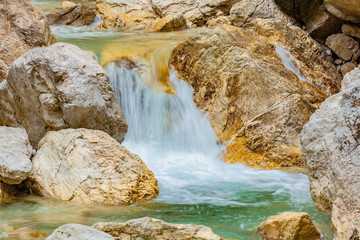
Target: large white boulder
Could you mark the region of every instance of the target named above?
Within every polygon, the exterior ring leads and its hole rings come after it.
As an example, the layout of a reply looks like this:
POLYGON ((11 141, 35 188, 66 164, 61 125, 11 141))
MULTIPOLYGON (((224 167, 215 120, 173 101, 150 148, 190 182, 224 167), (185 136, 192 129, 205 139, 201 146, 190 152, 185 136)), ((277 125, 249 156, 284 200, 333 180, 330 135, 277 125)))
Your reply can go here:
POLYGON ((50 236, 45 239, 48 240, 113 240, 115 239, 106 233, 95 229, 91 227, 86 226, 79 224, 66 224, 56 229, 50 236))

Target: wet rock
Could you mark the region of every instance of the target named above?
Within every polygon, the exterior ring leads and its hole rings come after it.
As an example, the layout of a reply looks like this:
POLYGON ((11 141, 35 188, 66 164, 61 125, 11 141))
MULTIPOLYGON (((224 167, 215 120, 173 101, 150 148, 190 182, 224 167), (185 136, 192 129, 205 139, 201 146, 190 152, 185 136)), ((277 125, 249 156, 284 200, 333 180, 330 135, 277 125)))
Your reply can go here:
POLYGON ((124 203, 129 204, 142 200, 151 200, 157 197, 159 191, 156 180, 152 172, 148 169, 143 161, 136 155, 129 152, 114 139, 104 132, 94 130, 82 129, 68 129, 55 132, 48 132, 39 144, 37 154, 32 158, 33 166, 27 185, 32 193, 44 196, 51 196, 60 199, 82 203, 113 204, 120 204, 124 203))
POLYGON ((107 234, 103 232, 90 227, 78 224, 66 224, 56 229, 50 236, 45 239, 48 240, 63 240, 67 239, 86 240, 114 240, 114 238, 107 234))
POLYGON ((4 0, 0 2, 0 79, 0 83, 6 76, 6 72, 8 68, 13 61, 32 48, 40 46, 46 46, 54 43, 57 41, 49 28, 47 20, 40 10, 31 4, 30 1, 24 0, 4 0))
POLYGON ((93 225, 94 228, 107 233, 117 239, 154 239, 171 240, 175 239, 182 240, 188 239, 197 240, 225 240, 225 239, 217 235, 208 227, 202 225, 180 224, 173 224, 162 221, 154 218, 145 217, 138 219, 130 220, 124 223, 97 223, 93 225))
POLYGON ((345 61, 347 61, 351 60, 353 56, 357 51, 359 48, 359 44, 352 38, 344 34, 336 34, 329 36, 326 40, 326 45, 338 56, 345 61))
POLYGON ((358 211, 360 207, 359 185, 360 155, 359 140, 360 82, 360 69, 358 68, 346 74, 342 83, 342 92, 328 98, 321 106, 311 117, 310 121, 304 127, 301 134, 301 141, 303 156, 308 172, 311 195, 319 210, 326 212, 332 212, 332 223, 334 236, 339 240, 356 239, 360 238, 360 215, 358 211))
MULTIPOLYGON (((13 185, 9 185, 5 183, 1 182, 0 183, 0 204, 5 203, 9 203, 13 201, 14 197, 17 192, 16 187, 13 185)), ((1 226, 0 225, 0 230, 4 230, 5 231, 8 229, 1 226)), ((0 232, 1 234, 1 231, 0 232)))
POLYGON ((325 6, 330 13, 344 21, 350 21, 356 23, 360 23, 360 1, 358 0, 325 0, 324 2, 325 6))
POLYGON ((84 128, 104 130, 121 143, 127 130, 127 125, 120 106, 111 87, 109 79, 102 67, 86 53, 74 45, 63 43, 58 43, 48 47, 32 49, 14 62, 9 69, 7 78, 0 90, 6 93, 0 96, 0 111, 4 110, 11 119, 11 111, 15 114, 17 121, 25 127, 32 145, 35 147, 48 130, 57 130, 67 128, 84 128), (2 102, 11 104, 1 107, 2 102))
POLYGON ((33 150, 29 142, 25 129, 20 128, 0 127, 0 180, 8 184, 19 184, 28 177, 32 166, 30 158, 31 158, 33 150))
POLYGON ((348 72, 349 72, 356 68, 358 64, 353 62, 349 62, 344 64, 341 66, 341 72, 344 77, 348 72))
POLYGON ((257 232, 261 239, 268 240, 315 240, 319 239, 321 235, 318 229, 316 228, 308 214, 303 212, 284 212, 282 214, 270 217, 259 226, 257 232))
POLYGON ((206 30, 175 47, 172 53, 170 61, 171 67, 176 70, 178 77, 190 83, 194 88, 194 100, 200 110, 206 113, 220 141, 228 143, 225 159, 229 162, 243 162, 249 166, 265 168, 299 166, 303 166, 300 147, 300 131, 311 115, 320 104, 327 96, 339 91, 340 83, 340 77, 335 67, 327 61, 325 51, 322 46, 312 39, 301 29, 273 19, 261 19, 257 18, 248 23, 246 29, 224 25, 213 30, 206 30), (279 56, 276 52, 276 46, 282 46, 287 49, 291 49, 293 63, 300 69, 308 81, 301 80, 293 73, 283 65, 279 56))
POLYGON ((91 24, 94 20, 96 16, 96 14, 95 10, 84 4, 76 4, 69 2, 65 1, 61 6, 46 14, 46 16, 48 20, 50 25, 63 25, 80 26, 87 25, 91 24))
POLYGON ((186 19, 184 17, 181 13, 177 14, 172 14, 165 17, 159 20, 154 24, 150 30, 156 32, 165 32, 178 31, 185 30, 187 27, 186 19))
POLYGON ((348 24, 343 24, 341 30, 342 28, 342 32, 347 35, 358 38, 360 38, 360 27, 356 25, 348 24))
POLYGON ((231 25, 231 21, 229 17, 227 16, 220 16, 216 18, 208 21, 206 25, 206 26, 210 28, 214 28, 220 25, 226 24, 227 25, 231 25))
POLYGON ((43 239, 47 237, 48 235, 47 233, 41 232, 37 230, 25 227, 23 227, 21 228, 7 232, 9 238, 12 239, 26 239, 30 240, 43 239))

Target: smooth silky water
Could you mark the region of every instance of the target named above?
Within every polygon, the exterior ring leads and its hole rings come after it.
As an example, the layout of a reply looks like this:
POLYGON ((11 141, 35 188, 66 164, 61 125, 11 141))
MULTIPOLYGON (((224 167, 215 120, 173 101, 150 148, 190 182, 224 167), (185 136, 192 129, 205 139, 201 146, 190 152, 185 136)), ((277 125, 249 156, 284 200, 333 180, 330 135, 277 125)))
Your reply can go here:
MULTIPOLYGON (((286 211, 307 211, 325 236, 330 239, 330 216, 318 212, 310 196, 308 179, 304 174, 279 171, 267 171, 248 168, 240 164, 227 164, 220 161, 225 147, 217 143, 216 136, 204 114, 197 109, 192 97, 193 91, 191 87, 168 71, 166 64, 172 47, 177 43, 183 41, 192 32, 168 33, 129 33, 97 30, 95 24, 88 27, 67 27, 63 26, 51 27, 58 41, 72 43, 87 51, 95 52, 100 62, 107 71, 129 126, 123 145, 129 150, 139 155, 154 173, 159 182, 160 194, 157 200, 139 203, 129 206, 90 206, 60 201, 50 198, 31 196, 26 196, 13 203, 0 206, 0 222, 8 223, 17 228, 26 226, 50 233, 59 226, 68 223, 80 223, 88 225, 101 221, 121 221, 148 216, 174 223, 202 224, 211 227, 215 233, 229 239, 257 239, 255 234, 257 226, 268 217, 286 211)), ((60 1, 37 1, 43 8, 58 5, 60 1)))

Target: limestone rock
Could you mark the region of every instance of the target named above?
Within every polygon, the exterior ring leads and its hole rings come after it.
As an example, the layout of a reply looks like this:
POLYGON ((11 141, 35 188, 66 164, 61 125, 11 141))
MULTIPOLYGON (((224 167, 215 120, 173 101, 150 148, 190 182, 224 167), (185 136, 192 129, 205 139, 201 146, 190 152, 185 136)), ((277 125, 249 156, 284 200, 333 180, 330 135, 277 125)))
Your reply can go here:
POLYGON ((230 25, 232 24, 230 18, 227 16, 220 16, 216 18, 208 21, 206 25, 206 26, 210 28, 214 28, 220 25, 227 24, 225 25, 230 25))
POLYGON ((74 4, 70 2, 71 3, 66 3, 50 12, 46 13, 46 16, 48 20, 50 25, 63 25, 80 26, 87 25, 91 24, 94 20, 96 16, 96 14, 95 10, 84 4, 74 4))
POLYGON ((257 232, 261 239, 268 240, 318 240, 321 235, 318 229, 316 228, 308 214, 303 212, 284 212, 282 214, 270 217, 259 226, 257 232))
POLYGON ((100 26, 101 28, 110 29, 119 28, 117 29, 132 30, 147 29, 151 27, 156 19, 160 17, 152 10, 152 4, 146 0, 96 0, 96 5, 97 11, 105 18, 100 26))
POLYGON ((107 233, 114 237, 116 239, 154 239, 171 240, 175 239, 180 240, 190 239, 195 240, 225 240, 225 239, 217 235, 208 227, 202 225, 180 224, 172 224, 153 218, 145 217, 138 219, 130 220, 124 223, 97 223, 93 225, 94 228, 107 233))
POLYGON ((66 224, 56 229, 50 236, 45 239, 48 240, 114 240, 114 238, 107 234, 103 232, 90 227, 78 224, 66 224))
POLYGON ((303 156, 308 172, 311 195, 319 210, 326 212, 332 212, 332 219, 333 233, 338 240, 356 239, 360 237, 360 215, 358 211, 360 207, 360 201, 359 188, 360 178, 358 173, 360 169, 359 127, 360 85, 360 68, 357 68, 346 75, 342 83, 342 92, 332 96, 326 100, 311 118, 309 122, 304 127, 301 134, 301 141, 303 156))
POLYGON ((328 11, 334 15, 335 16, 345 21, 351 21, 356 23, 360 23, 360 0, 325 0, 324 3, 328 11))
POLYGON ((30 159, 32 155, 33 150, 29 142, 25 129, 19 128, 0 127, 0 180, 8 184, 18 184, 27 178, 31 170, 32 164, 30 159))
POLYGON ((32 158, 33 167, 27 184, 32 193, 44 196, 51 196, 60 199, 82 203, 113 204, 119 204, 123 203, 130 204, 142 200, 151 200, 157 197, 159 191, 156 180, 152 172, 148 169, 143 161, 136 155, 129 152, 114 139, 104 132, 94 130, 82 129, 66 129, 55 132, 48 132, 46 136, 41 140, 36 155, 32 158))
POLYGON ((359 48, 359 44, 352 38, 344 34, 333 34, 326 39, 326 45, 338 56, 342 59, 346 61, 350 61, 353 56, 359 48))
POLYGON ((292 19, 287 16, 281 11, 273 0, 243 0, 233 5, 230 11, 230 19, 234 26, 241 27, 248 23, 252 20, 257 18, 268 19, 274 18, 282 21, 285 23, 295 23, 292 19))
POLYGON ((103 68, 90 56, 79 48, 73 45, 64 43, 58 43, 48 47, 32 49, 14 62, 9 69, 7 77, 3 87, 0 86, 0 92, 5 91, 6 94, 0 96, 0 111, 4 110, 11 120, 11 111, 15 114, 17 121, 25 127, 32 145, 35 147, 48 130, 57 130, 67 128, 84 128, 104 130, 121 143, 127 130, 127 125, 120 106, 111 87, 110 81, 103 68), (12 103, 1 108, 2 102, 12 103))
POLYGON ((340 69, 343 76, 344 76, 349 72, 356 68, 358 64, 353 62, 349 62, 344 64, 343 64, 340 69))
POLYGON ((73 7, 77 5, 77 4, 74 3, 69 1, 63 1, 61 5, 61 7, 65 7, 63 8, 68 7, 73 7))
POLYGON ((228 143, 225 160, 229 162, 243 162, 249 166, 265 168, 297 166, 303 166, 300 147, 300 131, 311 115, 320 104, 327 96, 337 92, 340 86, 340 78, 334 65, 329 64, 325 59, 325 54, 322 46, 309 37, 307 33, 299 28, 271 19, 253 19, 245 29, 224 25, 213 30, 206 30, 175 47, 172 53, 170 61, 171 67, 176 71, 179 78, 185 80, 194 87, 194 100, 200 110, 206 113, 220 141, 228 143), (292 72, 283 65, 279 56, 275 50, 277 45, 291 50, 293 61, 306 77, 308 81, 301 80, 292 72))
POLYGON ((360 27, 355 25, 349 24, 343 24, 341 30, 342 28, 342 32, 347 35, 358 38, 360 38, 360 27))
POLYGON ((160 32, 165 32, 178 31, 185 30, 187 27, 186 18, 185 20, 184 16, 180 13, 176 14, 172 14, 165 17, 159 20, 152 26, 151 31, 160 32))
MULTIPOLYGON (((12 202, 15 194, 17 193, 16 188, 14 185, 9 185, 5 183, 1 182, 0 183, 0 205, 3 203, 7 203, 12 202)), ((3 229, 0 225, 0 230, 3 230, 3 229)), ((0 232, 1 234, 1 231, 0 232)))
POLYGON ((0 83, 5 78, 7 69, 13 61, 32 48, 40 46, 46 46, 54 43, 57 41, 49 28, 47 20, 40 10, 34 6, 27 0, 2 0, 0 3, 0 76, 0 83))

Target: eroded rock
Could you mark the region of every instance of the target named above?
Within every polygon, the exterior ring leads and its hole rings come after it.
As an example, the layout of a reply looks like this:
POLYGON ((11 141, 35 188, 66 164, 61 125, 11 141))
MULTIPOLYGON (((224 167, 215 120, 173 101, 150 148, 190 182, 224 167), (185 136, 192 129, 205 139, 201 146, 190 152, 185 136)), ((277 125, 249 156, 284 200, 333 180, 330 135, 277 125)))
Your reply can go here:
POLYGON ((321 235, 318 229, 316 228, 308 214, 303 212, 284 212, 282 214, 270 217, 261 224, 258 228, 257 233, 261 239, 268 240, 318 240, 321 235))
POLYGON ((224 25, 213 30, 206 30, 175 47, 170 60, 171 67, 176 70, 179 77, 194 86, 194 99, 200 110, 206 113, 220 141, 228 143, 226 160, 230 162, 243 162, 249 166, 265 168, 297 166, 303 166, 300 147, 300 131, 311 115, 325 98, 339 90, 340 78, 335 67, 325 60, 324 49, 301 29, 272 19, 253 19, 247 25, 247 29, 243 29, 224 25), (301 80, 282 64, 281 60, 275 49, 279 45, 291 50, 295 64, 302 72, 307 80, 301 80))
POLYGON ((182 240, 188 239, 197 240, 225 240, 225 239, 217 235, 208 227, 202 225, 180 224, 172 224, 153 218, 145 217, 138 219, 130 220, 124 223, 97 223, 93 225, 94 228, 107 233, 112 236, 116 239, 154 239, 171 240, 175 239, 182 240))
POLYGON ((37 154, 32 158, 33 167, 27 184, 32 193, 44 196, 51 196, 59 199, 83 203, 112 204, 120 204, 124 203, 129 204, 142 200, 151 200, 157 197, 159 191, 156 180, 152 172, 148 169, 143 161, 136 155, 129 152, 114 139, 104 132, 94 130, 82 129, 67 129, 58 131, 48 132, 39 144, 37 154))
POLYGON ((357 68, 346 75, 342 83, 342 92, 328 98, 321 106, 311 117, 310 121, 304 127, 301 133, 301 141, 303 156, 308 172, 310 183, 311 196, 319 209, 325 212, 332 212, 332 223, 334 236, 339 240, 356 239, 360 237, 360 215, 358 211, 360 204, 359 188, 360 178, 358 172, 360 169, 359 126, 360 86, 360 69, 357 68))
POLYGON ((8 68, 13 61, 32 48, 37 47, 50 45, 56 42, 56 40, 49 28, 47 20, 40 10, 34 6, 27 0, 2 0, 0 3, 0 76, 0 83, 6 76, 6 72, 8 68))
POLYGON ((25 129, 20 128, 0 127, 0 180, 8 184, 19 184, 28 177, 31 170, 32 164, 30 159, 33 153, 33 150, 29 142, 27 134, 25 129))
POLYGON ((335 16, 345 21, 351 21, 356 23, 360 23, 360 0, 325 0, 324 3, 328 11, 334 15, 335 16))
POLYGON ((186 19, 184 17, 181 13, 177 14, 172 14, 165 17, 159 20, 154 24, 150 30, 152 31, 159 32, 165 32, 178 31, 185 30, 187 27, 186 19))
POLYGON ((66 224, 56 229, 50 236, 45 239, 48 240, 63 240, 67 239, 82 240, 114 240, 114 238, 104 232, 95 229, 91 227, 86 226, 79 224, 66 224))
MULTIPOLYGON (((121 143, 127 130, 127 125, 120 106, 111 87, 110 81, 103 68, 90 56, 79 48, 73 45, 64 43, 58 43, 48 47, 32 49, 14 62, 9 69, 8 75, 5 82, 0 87, 0 92, 5 92, 0 98, 0 111, 4 111, 9 122, 13 113, 18 122, 25 127, 32 145, 35 147, 48 130, 57 130, 67 128, 84 128, 104 130, 121 143)), ((0 123, 4 120, 0 119, 0 123)))

